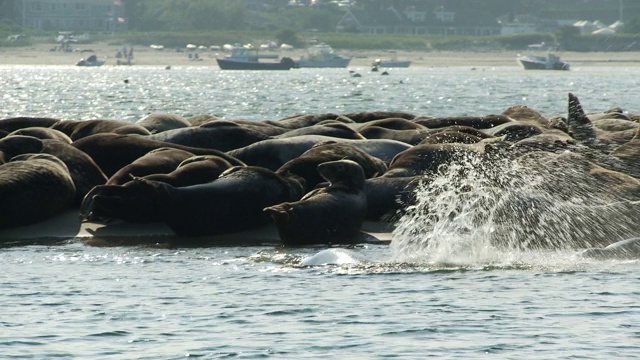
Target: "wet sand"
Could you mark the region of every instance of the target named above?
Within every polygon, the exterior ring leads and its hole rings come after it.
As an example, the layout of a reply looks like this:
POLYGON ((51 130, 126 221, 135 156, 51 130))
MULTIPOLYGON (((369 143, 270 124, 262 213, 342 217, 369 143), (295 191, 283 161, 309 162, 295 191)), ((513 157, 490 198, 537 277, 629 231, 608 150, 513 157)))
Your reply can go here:
MULTIPOLYGON (((435 67, 462 66, 479 67, 518 66, 516 59, 520 52, 514 51, 481 52, 461 51, 360 51, 338 50, 339 54, 352 57, 351 67, 368 67, 376 59, 389 59, 412 60, 412 66, 435 67)), ((39 44, 26 47, 0 47, 0 65, 74 65, 79 59, 84 58, 93 53, 106 62, 105 66, 116 66, 118 61, 115 54, 123 47, 104 43, 78 45, 70 52, 52 51, 56 44, 39 44)), ((215 58, 227 55, 222 51, 199 50, 191 51, 192 57, 189 59, 189 51, 172 49, 156 50, 149 47, 134 46, 132 65, 168 66, 217 66, 215 58), (199 59, 194 61, 192 56, 197 53, 199 59)), ((591 52, 587 53, 567 52, 559 52, 560 57, 573 67, 588 66, 640 66, 640 52, 591 52)), ((287 56, 297 60, 305 53, 300 50, 291 51, 271 51, 266 53, 282 57, 287 56)), ((264 61, 273 61, 266 58, 264 61)))

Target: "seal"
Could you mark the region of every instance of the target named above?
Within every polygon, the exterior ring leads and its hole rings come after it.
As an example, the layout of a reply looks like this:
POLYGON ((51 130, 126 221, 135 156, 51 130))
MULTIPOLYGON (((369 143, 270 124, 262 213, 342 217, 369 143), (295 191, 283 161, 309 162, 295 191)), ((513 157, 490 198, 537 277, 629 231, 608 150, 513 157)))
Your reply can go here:
POLYGON ((48 154, 27 154, 15 156, 9 163, 0 165, 0 197, 2 201, 0 208, 0 229, 12 228, 39 223, 63 212, 71 206, 75 193, 75 186, 66 166, 60 159, 48 154))
POLYGON ((47 154, 52 155, 63 162, 68 170, 73 180, 75 187, 75 197, 74 204, 79 205, 87 192, 95 186, 100 185, 105 183, 107 179, 103 172, 90 156, 79 150, 67 142, 53 139, 40 139, 35 137, 24 135, 11 135, 0 140, 0 162, 5 163, 17 156, 27 154, 47 154))
POLYGON ((178 149, 185 150, 196 155, 215 155, 220 156, 234 165, 244 165, 243 162, 218 150, 197 148, 168 143, 147 138, 148 137, 127 134, 123 135, 108 133, 102 133, 93 135, 74 141, 72 145, 88 154, 95 161, 105 174, 109 177, 113 175, 119 170, 152 150, 164 147, 168 147, 178 149))
POLYGON ((361 126, 357 128, 359 132, 360 131, 370 126, 380 127, 392 130, 417 130, 426 129, 426 127, 410 120, 404 118, 398 117, 391 117, 382 119, 372 120, 361 124, 361 126))
POLYGON ((340 115, 333 113, 318 113, 320 114, 315 114, 295 115, 278 120, 267 120, 266 122, 275 126, 282 127, 288 129, 297 129, 314 125, 325 120, 333 120, 339 117, 340 115))
POLYGON ((275 171, 287 162, 298 157, 317 143, 334 140, 335 138, 319 135, 303 135, 289 138, 278 138, 261 141, 235 150, 228 151, 227 154, 251 166, 260 166, 275 171))
POLYGON ((452 117, 430 118, 422 118, 414 120, 417 123, 431 129, 457 125, 469 126, 478 129, 485 129, 494 127, 506 123, 514 121, 513 119, 503 114, 499 115, 492 114, 484 116, 466 116, 452 117))
POLYGON ((173 129, 182 128, 191 126, 191 123, 185 118, 179 115, 167 113, 159 112, 147 115, 136 122, 136 124, 145 128, 151 133, 157 133, 173 129))
POLYGON ((511 122, 496 126, 490 129, 485 129, 484 132, 496 137, 504 137, 504 141, 515 142, 537 135, 541 134, 546 130, 533 123, 516 121, 517 122, 511 122))
POLYGON ((403 112, 383 111, 375 111, 371 112, 365 111, 363 112, 358 112, 346 113, 342 115, 346 117, 357 123, 364 123, 373 121, 378 120, 392 118, 403 118, 408 120, 412 120, 416 118, 415 114, 403 112))
POLYGON ((105 184, 107 180, 106 176, 90 156, 66 142, 53 139, 42 139, 43 147, 40 153, 53 155, 62 161, 67 167, 75 186, 75 197, 73 202, 75 206, 79 206, 85 196, 93 187, 105 184))
POLYGON ((391 223, 398 219, 401 214, 399 212, 414 204, 416 200, 415 190, 422 178, 421 176, 414 176, 410 177, 377 177, 366 180, 367 212, 366 219, 373 221, 381 221, 391 223))
POLYGON ((223 158, 213 155, 203 155, 201 156, 194 156, 187 159, 180 163, 176 169, 168 174, 156 174, 144 176, 144 179, 164 182, 175 187, 182 187, 211 182, 215 180, 225 171, 234 166, 223 158))
POLYGON ((82 208, 82 216, 87 219, 96 218, 116 218, 134 222, 142 220, 165 223, 176 235, 189 237, 218 235, 263 227, 270 223, 268 215, 263 212, 263 208, 280 203, 299 199, 303 193, 303 188, 299 178, 280 176, 269 170, 259 167, 236 167, 226 170, 216 181, 203 184, 177 188, 163 182, 135 178, 123 186, 116 185, 103 187, 86 198, 82 208))
POLYGON ((275 172, 281 174, 294 174, 305 179, 307 192, 315 188, 317 184, 324 181, 317 170, 318 166, 323 163, 344 159, 352 160, 359 164, 362 168, 366 179, 381 175, 387 170, 387 165, 381 160, 368 154, 365 151, 346 143, 329 142, 319 143, 298 157, 286 163, 275 172))
POLYGON ((575 140, 588 146, 594 146, 596 141, 596 133, 592 123, 585 113, 577 97, 573 94, 569 92, 568 117, 567 119, 569 128, 569 133, 575 140))
POLYGON ((348 139, 365 139, 365 137, 355 130, 343 123, 335 121, 331 122, 327 121, 320 124, 314 125, 298 129, 290 130, 276 137, 281 138, 285 138, 306 135, 320 135, 348 139))
POLYGON ((153 174, 166 174, 173 171, 185 160, 195 155, 185 150, 170 148, 159 148, 153 150, 132 162, 132 163, 123 167, 108 179, 106 185, 121 185, 129 181, 134 177, 141 177, 153 174))
POLYGON ((319 143, 330 141, 349 144, 362 150, 370 155, 380 159, 387 163, 391 161, 398 153, 411 148, 411 145, 400 141, 384 139, 367 139, 363 140, 345 139, 319 135, 302 135, 289 138, 280 138, 264 140, 239 149, 231 150, 227 154, 249 165, 260 166, 276 171, 287 162, 296 158, 315 145, 319 143))
POLYGON ((590 248, 585 250, 580 254, 584 257, 602 260, 611 259, 640 259, 640 237, 636 237, 616 242, 603 248, 590 248))
POLYGON ((248 128, 261 133, 268 136, 275 136, 280 135, 288 131, 289 129, 284 128, 276 126, 272 124, 262 121, 240 119, 222 120, 218 119, 206 122, 199 125, 201 127, 210 127, 219 126, 220 123, 236 124, 246 128, 248 128))
POLYGON ((151 139, 176 144, 193 147, 213 149, 221 151, 228 151, 249 145, 267 139, 271 137, 261 132, 227 121, 214 121, 205 126, 180 128, 169 130, 148 136, 151 139))
POLYGON ((360 134, 368 139, 387 139, 399 141, 411 145, 417 145, 427 137, 433 133, 433 130, 427 129, 401 130, 390 129, 388 128, 376 126, 367 126, 359 130, 360 134))
POLYGON ((293 246, 317 244, 345 244, 361 242, 362 236, 361 230, 367 211, 367 200, 365 192, 365 177, 361 166, 350 160, 339 160, 322 163, 318 167, 318 172, 330 183, 328 187, 314 190, 306 194, 301 200, 294 202, 286 202, 273 206, 267 207, 263 210, 271 216, 278 229, 279 236, 285 245, 293 246))
POLYGON ((22 135, 12 135, 0 139, 0 162, 5 163, 10 161, 12 157, 27 153, 40 153, 43 146, 42 140, 32 136, 22 135))
POLYGON ((24 128, 31 127, 43 127, 47 128, 52 126, 61 121, 61 120, 55 118, 41 117, 14 117, 8 118, 0 119, 0 130, 10 133, 17 130, 24 128))
POLYGON ((67 120, 59 121, 50 127, 66 134, 74 141, 94 134, 103 133, 136 134, 141 135, 149 135, 150 133, 147 129, 141 126, 133 124, 127 121, 122 120, 102 119, 94 119, 90 120, 67 120))
POLYGON ((70 137, 62 132, 51 128, 41 127, 26 127, 28 128, 19 129, 8 134, 8 136, 17 135, 32 136, 41 139, 53 139, 62 141, 71 144, 72 141, 70 137))
POLYGON ((442 170, 441 166, 447 166, 452 163, 465 161, 469 156, 481 156, 482 152, 472 147, 457 143, 446 143, 442 144, 423 144, 414 146, 411 148, 398 154, 390 164, 388 170, 383 176, 386 177, 403 177, 421 175, 434 175, 442 170))
POLYGON ((446 130, 444 131, 440 131, 430 135, 424 138, 419 144, 436 144, 451 143, 474 144, 479 142, 483 139, 476 136, 465 132, 454 130, 446 130))

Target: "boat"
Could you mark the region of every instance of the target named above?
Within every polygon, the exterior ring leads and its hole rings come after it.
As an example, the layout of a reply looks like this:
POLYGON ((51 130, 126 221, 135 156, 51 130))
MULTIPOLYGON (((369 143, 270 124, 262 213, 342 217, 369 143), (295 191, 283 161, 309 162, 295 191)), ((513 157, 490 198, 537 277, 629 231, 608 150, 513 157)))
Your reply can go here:
POLYGON ((540 44, 533 44, 528 46, 528 54, 517 58, 517 62, 523 66, 525 70, 570 70, 570 64, 567 63, 561 60, 559 56, 552 52, 553 51, 542 43, 540 44))
POLYGON ((240 47, 234 47, 230 55, 223 58, 215 58, 221 70, 289 70, 292 68, 296 67, 296 62, 292 59, 288 57, 284 57, 278 62, 273 61, 269 62, 260 62, 260 56, 257 49, 240 47))
POLYGON ((91 55, 85 59, 84 58, 79 60, 76 64, 76 66, 91 67, 101 66, 106 62, 103 60, 99 60, 95 54, 91 55))
POLYGON ((339 55, 328 44, 322 43, 317 43, 307 47, 307 56, 301 56, 297 63, 300 68, 346 68, 349 64, 352 58, 339 55))
POLYGON ((395 59, 387 60, 376 59, 373 63, 372 65, 373 67, 382 68, 408 68, 411 64, 411 60, 399 60, 395 59))

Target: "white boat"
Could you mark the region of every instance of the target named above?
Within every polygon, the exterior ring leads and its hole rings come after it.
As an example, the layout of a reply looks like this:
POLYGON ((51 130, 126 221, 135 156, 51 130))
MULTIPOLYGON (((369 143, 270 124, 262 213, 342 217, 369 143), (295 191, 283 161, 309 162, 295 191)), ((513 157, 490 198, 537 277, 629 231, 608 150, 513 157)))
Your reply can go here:
POLYGON ((85 59, 84 58, 79 60, 76 64, 76 66, 90 67, 94 67, 101 66, 105 63, 105 60, 99 60, 95 54, 91 55, 85 59))
POLYGON ((533 44, 528 46, 528 53, 525 55, 517 58, 517 62, 523 66, 525 70, 570 70, 570 64, 567 63, 561 60, 559 56, 551 52, 550 48, 546 47, 544 43, 539 44, 533 44))
POLYGON ((411 64, 411 60, 399 60, 395 59, 387 60, 376 59, 371 66, 375 67, 388 68, 408 68, 411 64))
POLYGON ((297 63, 300 68, 346 68, 349 64, 352 58, 339 55, 328 45, 324 43, 318 43, 309 46, 307 50, 307 56, 301 56, 297 63))
POLYGON ((279 62, 272 61, 268 62, 263 62, 258 59, 267 57, 272 59, 272 56, 263 56, 258 53, 258 49, 239 47, 233 47, 231 55, 221 58, 215 58, 221 70, 289 70, 297 65, 294 60, 288 57, 281 58, 279 62))

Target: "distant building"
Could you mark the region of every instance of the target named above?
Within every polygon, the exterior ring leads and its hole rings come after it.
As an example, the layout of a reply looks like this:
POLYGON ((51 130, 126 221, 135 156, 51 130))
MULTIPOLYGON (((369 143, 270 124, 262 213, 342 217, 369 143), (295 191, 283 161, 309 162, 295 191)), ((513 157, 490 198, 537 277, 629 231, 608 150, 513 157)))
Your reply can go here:
POLYGON ((501 29, 495 18, 490 14, 486 14, 475 12, 455 12, 446 10, 442 5, 433 10, 411 6, 399 10, 393 6, 385 8, 371 8, 363 10, 347 10, 343 17, 338 23, 336 29, 342 32, 356 32, 374 34, 389 34, 422 35, 426 34, 441 35, 459 35, 476 36, 499 35, 501 29))
POLYGON ((110 31, 126 29, 127 24, 122 7, 122 0, 84 0, 80 1, 62 0, 16 0, 17 23, 23 26, 47 30, 72 31, 110 31))
POLYGON ((514 16, 510 15, 505 15, 498 18, 498 22, 501 26, 501 35, 510 35, 526 33, 556 33, 562 26, 572 26, 575 20, 569 19, 541 19, 528 14, 514 16))

